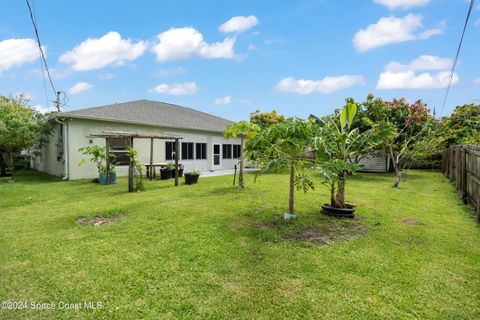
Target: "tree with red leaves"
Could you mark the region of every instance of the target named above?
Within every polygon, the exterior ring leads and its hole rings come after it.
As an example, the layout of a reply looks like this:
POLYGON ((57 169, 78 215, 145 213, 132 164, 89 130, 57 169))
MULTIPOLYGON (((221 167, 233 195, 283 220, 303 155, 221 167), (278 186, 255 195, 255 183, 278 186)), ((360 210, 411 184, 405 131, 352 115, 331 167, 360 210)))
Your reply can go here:
POLYGON ((396 133, 384 144, 391 159, 395 173, 396 178, 393 187, 398 187, 409 156, 414 148, 415 144, 425 138, 431 130, 434 120, 426 104, 419 100, 409 104, 404 98, 385 101, 379 98, 374 99, 373 95, 369 95, 363 105, 367 118, 373 123, 384 123, 394 128, 396 133))

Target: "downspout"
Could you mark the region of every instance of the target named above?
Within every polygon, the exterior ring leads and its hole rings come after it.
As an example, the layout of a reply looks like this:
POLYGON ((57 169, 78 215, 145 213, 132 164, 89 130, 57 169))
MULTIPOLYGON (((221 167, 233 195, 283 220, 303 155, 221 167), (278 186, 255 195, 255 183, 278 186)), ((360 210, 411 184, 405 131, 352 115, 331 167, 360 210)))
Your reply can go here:
POLYGON ((56 121, 62 125, 62 143, 63 147, 64 167, 63 171, 65 176, 61 179, 65 181, 69 179, 69 163, 68 140, 69 142, 68 135, 68 123, 65 119, 59 120, 59 118, 55 118, 56 121))

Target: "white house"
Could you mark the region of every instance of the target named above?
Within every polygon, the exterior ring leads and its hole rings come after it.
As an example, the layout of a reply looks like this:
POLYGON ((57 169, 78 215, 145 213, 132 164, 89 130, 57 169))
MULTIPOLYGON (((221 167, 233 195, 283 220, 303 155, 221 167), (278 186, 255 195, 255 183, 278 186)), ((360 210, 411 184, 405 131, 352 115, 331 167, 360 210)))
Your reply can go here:
MULTIPOLYGON (((183 138, 180 142, 179 158, 186 171, 194 168, 204 172, 217 170, 232 169, 238 163, 241 151, 240 139, 225 139, 222 134, 226 127, 234 122, 189 108, 162 102, 143 100, 133 101, 61 113, 54 119, 58 124, 58 128, 43 151, 41 156, 34 160, 33 165, 35 169, 72 180, 81 179, 90 179, 99 176, 96 167, 89 161, 79 167, 80 161, 85 158, 79 150, 83 145, 105 145, 104 139, 90 138, 90 134, 108 131, 118 131, 145 134, 162 134, 170 136, 179 136, 183 138)), ((173 162, 173 141, 155 140, 153 152, 153 162, 158 163, 173 162)), ((121 139, 112 140, 112 150, 117 153, 117 175, 123 176, 128 174, 128 165, 121 157, 125 152, 126 142, 121 139)), ((140 161, 148 164, 150 160, 150 139, 135 139, 134 148, 138 150, 140 161)))

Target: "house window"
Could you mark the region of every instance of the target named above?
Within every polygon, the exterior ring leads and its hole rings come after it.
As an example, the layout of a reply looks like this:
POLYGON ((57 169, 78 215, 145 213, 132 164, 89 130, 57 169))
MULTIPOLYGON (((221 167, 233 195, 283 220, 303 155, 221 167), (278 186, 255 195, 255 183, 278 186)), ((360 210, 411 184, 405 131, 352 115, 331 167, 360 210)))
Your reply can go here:
POLYGON ((207 144, 205 143, 196 143, 196 158, 197 160, 202 159, 207 159, 207 144))
POLYGON ((165 144, 165 159, 168 160, 174 160, 175 158, 175 142, 170 141, 166 141, 165 144))
POLYGON ((194 158, 194 143, 192 142, 182 142, 182 160, 193 160, 194 158))
POLYGON ((129 165, 128 147, 129 145, 127 139, 123 138, 110 138, 110 152, 114 154, 113 155, 112 159, 110 159, 111 163, 113 163, 118 166, 127 165, 129 165))
POLYGON ((223 159, 231 159, 232 157, 232 145, 230 144, 223 144, 222 152, 223 156, 223 159))
POLYGON ((233 145, 233 158, 236 159, 240 158, 241 156, 241 145, 233 145))

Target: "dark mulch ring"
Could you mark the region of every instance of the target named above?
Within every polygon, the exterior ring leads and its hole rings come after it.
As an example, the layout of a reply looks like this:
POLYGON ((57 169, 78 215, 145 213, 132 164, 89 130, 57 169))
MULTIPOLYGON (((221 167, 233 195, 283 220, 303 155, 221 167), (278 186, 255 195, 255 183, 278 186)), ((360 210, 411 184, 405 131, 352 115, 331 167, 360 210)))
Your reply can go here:
POLYGON ((83 217, 76 220, 75 223, 78 225, 93 225, 94 227, 98 227, 106 224, 113 223, 119 220, 125 216, 125 214, 123 213, 118 213, 117 215, 105 217, 100 217, 98 216, 90 218, 83 217))

